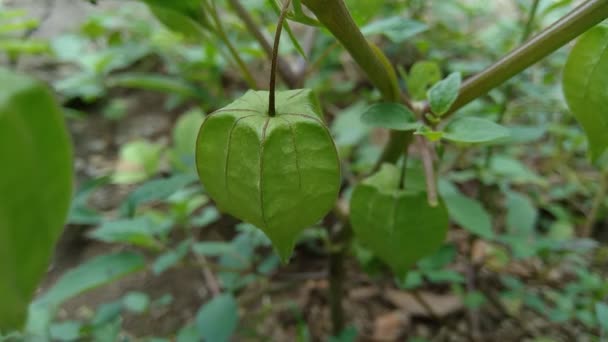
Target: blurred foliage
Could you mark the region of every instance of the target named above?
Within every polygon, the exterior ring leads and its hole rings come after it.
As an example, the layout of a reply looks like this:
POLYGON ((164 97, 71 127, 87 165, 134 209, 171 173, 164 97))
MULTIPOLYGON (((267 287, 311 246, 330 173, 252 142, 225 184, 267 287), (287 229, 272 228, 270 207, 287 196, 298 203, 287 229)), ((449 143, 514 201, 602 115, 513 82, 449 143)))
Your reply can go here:
MULTIPOLYGON (((104 119, 119 123, 129 115, 127 106, 116 94, 128 97, 133 89, 162 94, 166 110, 183 112, 176 121, 168 143, 138 139, 119 145, 117 166, 100 177, 81 182, 70 211, 69 224, 87 229, 86 237, 128 251, 96 257, 69 270, 31 305, 27 334, 46 335, 57 341, 95 340, 116 341, 126 336, 122 328, 125 312, 148 320, 152 309, 169 305, 173 298, 134 292, 99 306, 84 320, 57 320, 56 311, 68 298, 133 272, 151 271, 158 276, 171 269, 189 268, 212 269, 222 289, 182 329, 169 336, 142 339, 146 341, 229 340, 232 334, 256 336, 239 296, 249 288, 268 288, 269 277, 281 269, 266 237, 251 225, 220 222, 222 217, 197 182, 193 166, 195 137, 203 117, 244 91, 244 85, 227 48, 215 34, 207 12, 203 19, 158 1, 145 1, 147 5, 127 2, 112 11, 97 11, 75 31, 44 41, 21 35, 39 24, 21 10, 0 10, 0 51, 13 63, 36 54, 70 70, 51 84, 71 111, 87 111, 101 105, 104 119), (93 193, 120 184, 130 192, 109 214, 88 204, 93 193), (219 224, 230 231, 224 240, 199 240, 219 224), (174 27, 172 16, 186 17, 197 26, 174 27), (191 39, 192 27, 203 36, 191 39)), ((608 214, 606 161, 598 168, 588 162, 585 136, 565 106, 559 80, 568 53, 564 48, 458 112, 446 125, 419 133, 438 141, 439 192, 451 216, 453 234, 443 247, 393 283, 403 289, 438 288, 460 296, 468 309, 500 308, 508 319, 518 322, 531 313, 546 323, 539 335, 558 340, 565 330, 592 340, 608 332, 608 280, 605 268, 608 260, 603 230, 608 214), (463 264, 474 268, 492 286, 473 289, 467 286, 468 271, 463 264), (482 132, 475 141, 459 138, 459 130, 482 132), (582 233, 589 224, 597 232, 593 237, 582 233)), ((352 1, 346 1, 366 36, 379 44, 400 72, 400 84, 417 102, 429 98, 440 116, 453 95, 453 75, 471 76, 520 43, 532 1, 352 1)), ((374 166, 386 136, 381 123, 367 124, 359 119, 380 99, 329 35, 322 31, 301 47, 284 38, 280 53, 294 65, 307 65, 305 84, 321 94, 331 128, 350 182, 364 177, 374 166)), ((244 61, 258 69, 267 64, 264 52, 225 1, 215 2, 226 33, 244 61)), ((534 33, 572 9, 574 1, 542 0, 531 28, 534 33)), ((350 253, 373 280, 387 278, 386 265, 355 240, 350 253)), ((274 31, 276 14, 267 0, 241 1, 263 31, 274 31)), ((317 252, 328 245, 327 222, 302 234, 300 248, 317 252)), ((299 22, 314 24, 306 13, 290 13, 292 31, 302 42, 309 33, 299 22)), ((424 188, 422 164, 416 159, 407 168, 408 182, 424 188)), ((355 341, 356 330, 349 329, 331 341, 355 341)), ((307 324, 300 319, 298 337, 310 340, 307 324)), ((88 120, 87 113, 69 120, 88 120)), ((350 184, 344 194, 353 192, 350 184)))

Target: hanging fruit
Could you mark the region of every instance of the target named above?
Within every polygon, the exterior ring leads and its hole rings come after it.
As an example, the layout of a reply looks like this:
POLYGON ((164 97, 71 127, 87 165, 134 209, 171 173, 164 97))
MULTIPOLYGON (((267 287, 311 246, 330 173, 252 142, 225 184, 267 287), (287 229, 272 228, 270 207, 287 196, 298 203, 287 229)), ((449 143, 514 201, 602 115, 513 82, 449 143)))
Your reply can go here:
POLYGON ((287 261, 292 252, 298 234, 304 229, 316 223, 331 210, 337 198, 340 186, 340 166, 337 151, 331 136, 322 118, 318 103, 312 91, 307 89, 276 92, 275 116, 269 114, 269 91, 250 91, 228 106, 209 115, 200 129, 196 152, 198 173, 202 183, 219 209, 262 229, 270 239, 282 260, 287 261))
POLYGON ((353 229, 358 240, 392 268, 394 272, 401 276, 421 258, 432 253, 440 247, 446 236, 449 222, 447 209, 441 202, 435 206, 429 205, 425 191, 404 190, 400 186, 400 173, 398 168, 391 164, 384 164, 380 171, 362 182, 355 188, 350 202, 351 222, 353 229))

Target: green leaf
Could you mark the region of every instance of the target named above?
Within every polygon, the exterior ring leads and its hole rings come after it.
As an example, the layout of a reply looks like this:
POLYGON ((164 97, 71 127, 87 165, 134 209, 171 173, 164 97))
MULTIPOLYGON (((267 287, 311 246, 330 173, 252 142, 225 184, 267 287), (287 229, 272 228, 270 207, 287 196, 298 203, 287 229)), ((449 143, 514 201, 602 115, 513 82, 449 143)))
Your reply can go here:
POLYGON ((143 181, 156 174, 160 165, 160 161, 162 150, 162 146, 143 140, 137 140, 122 146, 120 152, 120 159, 116 170, 113 176, 114 183, 121 184, 131 184, 143 181))
POLYGON ((361 121, 367 125, 374 127, 405 131, 412 130, 417 130, 421 124, 416 121, 414 113, 410 111, 407 107, 397 103, 379 103, 371 106, 362 114, 361 121))
POLYGON ((437 63, 430 61, 421 61, 415 63, 410 70, 406 80, 407 86, 407 90, 414 100, 422 100, 426 99, 426 95, 429 87, 434 84, 440 81, 442 76, 440 67, 437 63))
POLYGON ((49 289, 39 298, 30 305, 27 327, 26 331, 35 336, 44 336, 48 326, 59 306, 67 300, 86 291, 96 288, 126 275, 143 269, 145 265, 145 260, 141 255, 129 252, 123 252, 115 254, 103 255, 90 260, 67 272, 49 289))
POLYGON ((398 168, 391 164, 384 164, 379 172, 357 185, 353 193, 350 204, 351 210, 351 223, 357 239, 391 267, 396 274, 403 277, 410 267, 423 257, 428 255, 439 249, 446 236, 449 222, 448 213, 445 206, 441 203, 434 207, 428 205, 426 193, 401 190, 399 186, 400 173, 398 168))
POLYGON ((296 239, 301 231, 315 224, 333 207, 340 188, 340 164, 336 148, 329 132, 323 121, 318 102, 310 89, 276 92, 276 116, 272 117, 268 114, 268 91, 250 91, 227 107, 208 115, 200 130, 196 152, 197 166, 200 179, 210 197, 214 200, 219 209, 260 228, 272 241, 276 251, 285 263, 293 251, 296 239))
POLYGON ((19 330, 25 319, 27 307, 48 267, 55 244, 61 233, 68 214, 72 189, 72 150, 69 137, 64 122, 63 114, 47 87, 35 80, 0 67, 0 156, 0 231, 0 315, 0 331, 19 330))
POLYGON ((509 137, 510 131, 505 127, 488 120, 474 117, 462 117, 454 120, 447 126, 442 137, 444 139, 461 143, 485 143, 495 141, 509 137))
POLYGON ((144 293, 140 292, 130 292, 124 296, 122 301, 125 308, 130 311, 136 313, 142 313, 146 311, 149 307, 150 303, 150 299, 148 295, 144 293))
POLYGON ((586 133, 589 143, 590 154, 593 161, 598 160, 608 147, 608 113, 606 109, 608 105, 608 25, 600 24, 581 36, 568 57, 563 76, 563 88, 565 97, 572 112, 586 133))
POLYGON ((421 22, 415 20, 399 17, 391 17, 375 21, 361 28, 361 32, 365 35, 371 35, 380 34, 386 36, 391 42, 399 44, 416 35, 427 30, 428 26, 421 22))
POLYGON ((479 201, 470 198, 464 195, 451 183, 444 180, 439 180, 439 191, 447 207, 451 218, 459 225, 463 228, 474 234, 487 239, 491 239, 495 236, 492 227, 491 216, 482 205, 479 201))
POLYGON ((527 235, 533 232, 538 217, 538 213, 537 209, 529 198, 519 193, 511 191, 507 193, 507 209, 506 226, 510 233, 521 235, 527 235))
POLYGON ((604 332, 608 332, 608 305, 602 302, 597 302, 595 306, 596 316, 600 326, 604 332))
POLYGON ((457 99, 462 79, 460 73, 456 72, 449 75, 443 80, 435 84, 428 92, 428 97, 431 109, 434 114, 441 116, 446 113, 457 99))
POLYGON ((214 298, 203 306, 196 315, 196 326, 201 337, 206 341, 216 341, 218 342, 229 341, 236 330, 238 323, 238 305, 232 294, 223 294, 214 298))

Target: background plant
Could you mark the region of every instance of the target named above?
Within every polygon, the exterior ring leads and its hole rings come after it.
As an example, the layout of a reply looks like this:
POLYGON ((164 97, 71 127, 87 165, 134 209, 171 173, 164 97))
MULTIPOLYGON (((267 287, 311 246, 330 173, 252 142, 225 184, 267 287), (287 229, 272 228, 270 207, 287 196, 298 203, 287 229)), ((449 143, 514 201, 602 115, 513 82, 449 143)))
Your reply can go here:
MULTIPOLYGON (((330 118, 330 124, 344 164, 346 183, 338 211, 301 238, 300 253, 327 255, 335 335, 348 339, 351 330, 342 331, 342 294, 357 280, 355 268, 344 275, 344 261, 352 253, 377 284, 394 284, 415 294, 430 288, 461 296, 468 329, 454 326, 455 317, 441 318, 426 295, 417 296, 419 302, 429 302, 429 316, 454 338, 465 335, 473 339, 491 329, 483 314, 494 315, 529 338, 600 337, 606 285, 599 267, 606 262, 599 234, 606 211, 604 165, 601 160, 594 167, 586 161, 587 142, 562 101, 558 72, 565 65, 566 51, 561 51, 451 116, 450 107, 463 78, 478 72, 519 43, 568 12, 574 6, 568 2, 514 2, 517 16, 494 19, 491 5, 468 5, 457 2, 390 2, 374 6, 361 2, 346 2, 362 32, 382 47, 397 70, 399 89, 412 97, 399 106, 379 102, 402 102, 390 74, 373 62, 361 39, 350 41, 334 32, 379 89, 375 90, 346 62, 334 38, 323 33, 308 43, 294 22, 319 25, 310 13, 299 11, 295 1, 290 25, 296 38, 284 41, 281 60, 293 70, 280 72, 288 86, 304 84, 319 92, 330 118), (393 279, 373 253, 356 240, 351 241, 343 204, 355 184, 379 166, 377 158, 397 162, 411 131, 416 131, 406 172, 408 187, 428 191, 430 201, 443 200, 454 225, 447 244, 404 276, 393 279), (429 166, 433 145, 436 149, 435 174, 439 179, 435 192, 429 166), (385 131, 376 127, 393 129, 388 149, 381 152, 385 131)), ((92 317, 51 324, 54 311, 69 297, 109 281, 114 277, 95 277, 97 266, 117 277, 141 270, 161 274, 172 268, 189 267, 200 269, 213 297, 179 333, 180 338, 222 340, 235 331, 238 305, 247 310, 247 294, 260 285, 264 294, 270 276, 284 272, 263 236, 249 225, 240 225, 229 242, 201 240, 201 234, 221 217, 195 182, 191 147, 203 113, 186 109, 200 105, 205 113, 217 109, 244 86, 255 87, 254 65, 267 65, 267 49, 251 40, 251 19, 260 32, 266 31, 261 24, 277 21, 270 2, 204 2, 205 18, 199 18, 182 9, 146 2, 156 17, 173 31, 166 30, 149 18, 135 19, 129 9, 122 16, 110 15, 92 18, 78 34, 62 37, 49 43, 54 62, 77 65, 74 74, 55 82, 55 88, 72 109, 89 111, 88 102, 103 108, 104 115, 118 125, 129 115, 129 96, 122 88, 141 88, 168 93, 166 109, 184 113, 175 126, 171 143, 138 139, 119 146, 120 165, 104 177, 81 183, 68 220, 73 224, 94 227, 87 236, 107 243, 130 247, 125 251, 97 257, 67 274, 31 306, 29 329, 53 333, 54 338, 68 340, 88 335, 111 340, 121 333, 121 322, 126 312, 147 315, 171 300, 135 292, 98 307, 92 317), (115 212, 108 215, 90 207, 89 197, 112 184, 135 184, 115 212), (226 91, 220 78, 239 68, 246 81, 226 91), (208 322, 226 322, 219 331, 208 322), (177 29, 167 18, 178 18, 177 29)), ((508 72, 464 84, 454 108, 518 73, 523 63, 508 66, 508 72)), ((303 340, 317 322, 296 317, 299 335, 303 340)), ((600 1, 589 1, 595 20, 601 21, 606 5, 600 1)), ((317 17, 332 32, 331 18, 317 17)), ((240 337, 251 322, 240 321, 240 337)), ((592 26, 588 17, 578 34, 592 26)), ((315 12, 316 1, 303 2, 315 12)), ((74 115, 72 120, 87 120, 86 116, 74 115)), ((358 326, 360 336, 371 333, 358 326)))

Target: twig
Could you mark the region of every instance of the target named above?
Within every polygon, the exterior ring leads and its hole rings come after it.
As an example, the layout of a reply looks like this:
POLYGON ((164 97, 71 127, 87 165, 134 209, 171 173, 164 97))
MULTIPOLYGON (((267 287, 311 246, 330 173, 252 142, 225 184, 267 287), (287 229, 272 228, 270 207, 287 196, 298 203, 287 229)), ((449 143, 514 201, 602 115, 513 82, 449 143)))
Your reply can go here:
POLYGON ((345 317, 343 304, 345 271, 344 263, 348 249, 353 233, 350 224, 347 222, 342 224, 341 228, 331 237, 332 245, 330 249, 329 260, 329 300, 332 322, 332 331, 335 336, 339 335, 343 330, 345 326, 345 317))

